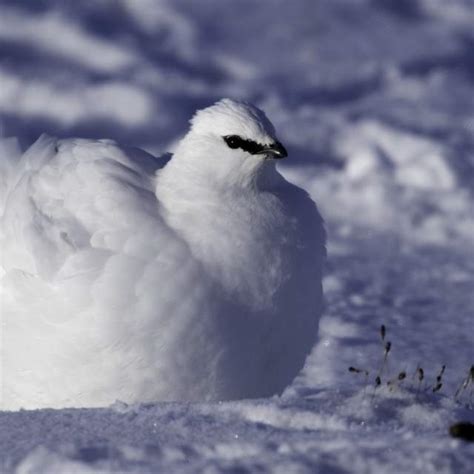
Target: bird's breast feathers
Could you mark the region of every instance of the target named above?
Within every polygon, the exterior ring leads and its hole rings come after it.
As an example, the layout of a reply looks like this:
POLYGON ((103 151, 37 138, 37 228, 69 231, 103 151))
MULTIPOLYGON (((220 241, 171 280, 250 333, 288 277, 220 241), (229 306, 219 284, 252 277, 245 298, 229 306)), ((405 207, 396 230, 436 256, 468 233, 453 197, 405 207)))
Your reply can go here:
POLYGON ((278 293, 292 275, 298 272, 294 262, 302 262, 306 257, 308 264, 312 259, 310 241, 314 239, 305 227, 305 223, 292 214, 292 209, 285 205, 280 196, 268 191, 262 192, 243 190, 213 197, 210 192, 202 193, 202 199, 197 191, 192 193, 193 199, 187 199, 182 194, 181 199, 172 198, 172 206, 166 214, 167 223, 184 239, 194 257, 201 262, 210 277, 228 292, 229 297, 247 306, 258 308, 269 308, 275 304, 274 295, 278 293))

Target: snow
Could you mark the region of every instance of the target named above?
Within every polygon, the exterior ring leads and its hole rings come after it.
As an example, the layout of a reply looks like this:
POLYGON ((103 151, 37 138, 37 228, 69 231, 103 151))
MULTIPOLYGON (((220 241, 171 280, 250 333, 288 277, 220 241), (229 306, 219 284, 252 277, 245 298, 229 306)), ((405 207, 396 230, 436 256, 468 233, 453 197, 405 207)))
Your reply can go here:
POLYGON ((4 136, 18 136, 24 148, 44 132, 61 136, 108 137, 158 153, 173 147, 186 131, 186 122, 195 110, 227 95, 249 100, 266 110, 290 155, 280 172, 313 194, 328 224, 329 256, 325 280, 326 308, 320 324, 319 338, 303 371, 280 398, 208 404, 161 403, 129 406, 118 402, 109 409, 0 412, 0 449, 4 472, 267 472, 472 473, 474 462, 473 444, 449 436, 449 426, 456 421, 474 421, 469 389, 455 400, 455 393, 474 362, 474 298, 472 291, 474 268, 474 158, 473 31, 474 5, 472 0, 322 0, 217 2, 212 0, 140 1, 65 2, 52 0, 25 3, 3 0, 0 21, 0 128, 4 136), (392 345, 381 386, 374 391, 374 380, 384 357, 378 328, 384 323, 392 345), (406 370, 407 380, 391 392, 385 382, 406 370), (442 365, 446 365, 442 390, 431 392, 442 365), (420 390, 414 374, 419 365, 426 373, 420 390), (369 377, 347 372, 350 365, 370 372, 369 377), (84 99, 95 90, 103 91, 91 100, 84 99))

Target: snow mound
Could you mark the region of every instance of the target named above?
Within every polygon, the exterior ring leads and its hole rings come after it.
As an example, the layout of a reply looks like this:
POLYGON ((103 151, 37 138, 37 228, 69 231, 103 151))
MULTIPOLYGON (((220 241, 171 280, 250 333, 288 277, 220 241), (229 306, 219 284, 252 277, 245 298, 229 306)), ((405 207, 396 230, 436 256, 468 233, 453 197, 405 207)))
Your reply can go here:
POLYGON ((466 187, 463 181, 463 170, 457 169, 453 150, 441 142, 430 140, 416 133, 394 127, 377 120, 370 119, 348 124, 334 137, 332 153, 340 160, 336 171, 328 169, 320 173, 308 172, 308 167, 284 170, 290 178, 308 189, 322 204, 324 213, 339 221, 384 232, 391 231, 410 241, 426 244, 447 245, 460 240, 468 244, 474 233, 473 190, 466 187))

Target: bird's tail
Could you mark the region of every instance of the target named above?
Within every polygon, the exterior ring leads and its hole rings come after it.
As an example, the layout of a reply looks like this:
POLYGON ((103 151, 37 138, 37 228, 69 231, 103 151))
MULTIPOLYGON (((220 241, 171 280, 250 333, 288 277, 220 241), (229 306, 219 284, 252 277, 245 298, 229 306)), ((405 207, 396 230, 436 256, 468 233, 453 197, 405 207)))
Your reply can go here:
POLYGON ((0 216, 2 215, 8 193, 11 188, 11 184, 13 176, 15 173, 15 169, 21 158, 22 153, 17 138, 0 138, 0 216))
POLYGON ((17 138, 0 138, 0 215, 2 217, 9 192, 14 188, 20 178, 26 172, 38 169, 44 161, 54 155, 54 149, 58 139, 43 134, 39 138, 24 154, 22 152, 17 138))

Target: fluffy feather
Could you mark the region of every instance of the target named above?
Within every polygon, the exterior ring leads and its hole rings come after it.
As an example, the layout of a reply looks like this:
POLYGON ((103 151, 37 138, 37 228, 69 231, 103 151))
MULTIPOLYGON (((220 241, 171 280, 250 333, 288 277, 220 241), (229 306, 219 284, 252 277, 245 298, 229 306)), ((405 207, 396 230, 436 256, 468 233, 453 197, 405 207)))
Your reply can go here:
POLYGON ((190 130, 169 162, 107 140, 59 140, 43 136, 12 166, 9 159, 8 182, 2 184, 4 211, 0 221, 2 357, 1 409, 108 405, 117 399, 130 403, 163 400, 218 400, 266 396, 281 392, 301 368, 315 338, 321 307, 321 270, 324 253, 324 233, 319 213, 307 194, 284 180, 269 157, 229 149, 221 136, 234 133, 266 144, 275 139, 275 131, 263 112, 249 105, 226 99, 194 115, 190 130))

